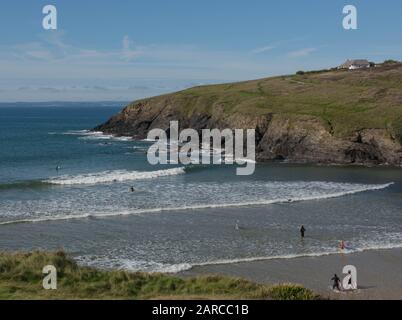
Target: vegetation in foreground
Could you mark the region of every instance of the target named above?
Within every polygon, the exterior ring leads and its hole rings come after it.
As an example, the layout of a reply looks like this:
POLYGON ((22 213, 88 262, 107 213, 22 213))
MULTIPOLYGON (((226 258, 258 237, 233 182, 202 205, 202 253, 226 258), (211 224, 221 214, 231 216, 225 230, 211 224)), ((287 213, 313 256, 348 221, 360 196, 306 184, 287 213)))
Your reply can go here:
POLYGON ((187 279, 161 274, 132 273, 124 271, 104 271, 93 268, 78 266, 75 261, 61 251, 55 252, 7 253, 0 253, 0 299, 264 299, 287 300, 309 300, 320 298, 309 290, 297 285, 285 284, 270 287, 240 279, 217 276, 206 276, 187 279), (42 285, 43 277, 42 270, 45 265, 54 265, 57 270, 57 290, 45 290, 42 285))

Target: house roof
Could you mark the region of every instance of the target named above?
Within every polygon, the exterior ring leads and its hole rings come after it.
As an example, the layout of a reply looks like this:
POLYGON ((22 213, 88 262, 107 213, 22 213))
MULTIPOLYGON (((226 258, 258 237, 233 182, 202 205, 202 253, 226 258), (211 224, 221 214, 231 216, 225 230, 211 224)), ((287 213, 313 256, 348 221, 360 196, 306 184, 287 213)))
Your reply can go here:
POLYGON ((365 66, 370 65, 369 61, 365 59, 361 59, 349 60, 349 59, 344 63, 339 67, 341 67, 348 68, 353 65, 354 66, 365 66))

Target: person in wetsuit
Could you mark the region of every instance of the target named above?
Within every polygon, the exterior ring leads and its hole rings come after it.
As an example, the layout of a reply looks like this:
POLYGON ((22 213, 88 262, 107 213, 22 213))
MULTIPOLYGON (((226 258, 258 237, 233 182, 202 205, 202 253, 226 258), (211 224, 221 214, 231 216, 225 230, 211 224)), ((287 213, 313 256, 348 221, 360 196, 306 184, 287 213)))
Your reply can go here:
POLYGON ((340 286, 340 279, 337 275, 336 273, 332 279, 331 277, 331 281, 333 281, 333 288, 332 286, 333 290, 337 289, 335 290, 341 291, 340 286))
POLYGON ((305 229, 304 225, 302 225, 300 230, 301 236, 303 239, 305 237, 305 233, 306 229, 305 229))

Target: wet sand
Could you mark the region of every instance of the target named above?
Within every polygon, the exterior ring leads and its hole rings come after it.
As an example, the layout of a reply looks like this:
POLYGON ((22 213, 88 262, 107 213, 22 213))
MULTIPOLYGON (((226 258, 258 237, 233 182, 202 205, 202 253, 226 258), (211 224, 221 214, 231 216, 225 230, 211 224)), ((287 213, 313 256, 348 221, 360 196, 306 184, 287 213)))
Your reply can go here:
POLYGON ((199 266, 179 274, 182 276, 192 276, 204 274, 219 274, 245 278, 256 282, 269 284, 286 283, 297 283, 313 290, 325 298, 338 299, 402 299, 402 249, 391 249, 387 250, 374 250, 350 254, 338 254, 316 257, 305 257, 289 259, 278 259, 230 264, 199 266), (357 269, 358 291, 335 293, 330 289, 332 277, 334 273, 343 279, 342 270, 345 265, 354 265, 357 269))

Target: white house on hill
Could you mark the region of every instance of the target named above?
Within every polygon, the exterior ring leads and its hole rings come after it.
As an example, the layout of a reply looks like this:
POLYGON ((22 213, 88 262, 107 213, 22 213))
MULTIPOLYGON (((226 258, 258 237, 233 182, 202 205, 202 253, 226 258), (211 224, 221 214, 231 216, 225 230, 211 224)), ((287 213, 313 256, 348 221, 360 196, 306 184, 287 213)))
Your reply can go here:
POLYGON ((352 70, 365 68, 369 68, 371 67, 371 63, 367 60, 361 59, 357 60, 348 60, 337 68, 340 69, 347 69, 352 70))

